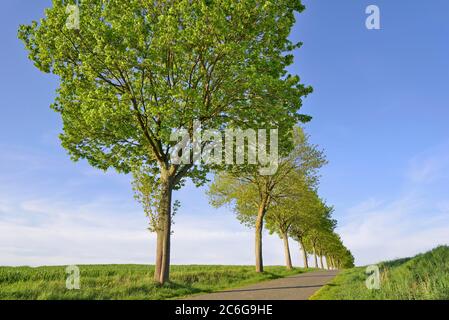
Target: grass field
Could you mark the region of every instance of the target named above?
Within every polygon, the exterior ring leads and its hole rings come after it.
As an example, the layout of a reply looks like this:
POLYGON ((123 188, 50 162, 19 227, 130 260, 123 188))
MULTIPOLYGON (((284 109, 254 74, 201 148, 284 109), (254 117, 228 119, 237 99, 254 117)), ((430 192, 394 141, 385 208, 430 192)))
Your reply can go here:
POLYGON ((409 258, 380 263, 380 290, 368 290, 365 284, 367 277, 365 273, 366 268, 361 267, 344 270, 330 283, 313 295, 310 299, 321 300, 338 300, 342 299, 349 300, 357 299, 366 300, 378 300, 382 299, 409 300, 440 299, 449 299, 449 246, 441 246, 431 251, 409 258))
POLYGON ((65 266, 40 267, 36 268, 26 267, 0 267, 0 299, 136 299, 174 299, 197 293, 206 293, 296 274, 305 272, 304 268, 288 271, 282 266, 266 267, 263 274, 256 273, 253 266, 207 266, 203 265, 181 266, 175 265, 171 267, 171 282, 163 286, 159 286, 152 281, 153 277, 154 267, 146 265, 80 265, 80 280, 81 286, 80 290, 67 290, 65 266))

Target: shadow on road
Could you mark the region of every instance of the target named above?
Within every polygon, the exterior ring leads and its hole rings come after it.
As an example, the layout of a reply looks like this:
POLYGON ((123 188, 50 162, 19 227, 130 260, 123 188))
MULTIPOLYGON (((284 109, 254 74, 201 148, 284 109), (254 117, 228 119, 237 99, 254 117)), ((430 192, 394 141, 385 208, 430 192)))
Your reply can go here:
POLYGON ((287 278, 306 278, 310 277, 317 278, 323 278, 328 277, 332 278, 336 276, 332 274, 330 275, 303 275, 299 274, 301 275, 290 276, 287 278))
POLYGON ((242 292, 261 291, 277 290, 288 289, 292 289, 311 288, 319 288, 323 285, 309 285, 307 286, 300 286, 280 287, 270 287, 264 288, 244 289, 239 289, 231 290, 221 291, 218 293, 227 293, 242 292))

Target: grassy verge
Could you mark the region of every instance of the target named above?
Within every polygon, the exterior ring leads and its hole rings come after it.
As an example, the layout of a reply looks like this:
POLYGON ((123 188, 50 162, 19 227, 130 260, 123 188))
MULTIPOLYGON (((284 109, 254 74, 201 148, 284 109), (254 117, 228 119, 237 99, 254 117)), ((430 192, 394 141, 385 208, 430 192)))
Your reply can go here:
POLYGON ((368 290, 365 284, 367 277, 365 273, 366 268, 362 267, 344 270, 332 281, 312 296, 311 299, 320 300, 352 300, 356 299, 365 300, 414 300, 437 299, 449 299, 449 247, 445 246, 441 246, 431 251, 409 258, 380 263, 380 290, 368 290))
POLYGON ((24 267, 0 267, 0 299, 175 299, 194 294, 211 292, 283 277, 305 272, 305 269, 296 269, 289 271, 280 266, 266 267, 263 274, 256 273, 253 266, 206 266, 202 265, 182 266, 171 266, 171 282, 162 287, 152 282, 154 267, 146 265, 80 265, 81 290, 67 290, 65 284, 67 276, 64 266, 56 267, 40 267, 36 268, 24 267))

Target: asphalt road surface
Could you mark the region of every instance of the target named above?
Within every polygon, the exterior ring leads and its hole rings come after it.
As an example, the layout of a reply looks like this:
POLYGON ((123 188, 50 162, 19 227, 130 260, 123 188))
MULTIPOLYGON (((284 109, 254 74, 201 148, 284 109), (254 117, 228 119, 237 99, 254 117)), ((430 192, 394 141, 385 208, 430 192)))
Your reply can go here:
POLYGON ((324 271, 310 272, 273 280, 263 282, 248 286, 214 293, 190 296, 185 300, 306 300, 323 286, 335 277, 338 271, 333 270, 331 271, 324 271))

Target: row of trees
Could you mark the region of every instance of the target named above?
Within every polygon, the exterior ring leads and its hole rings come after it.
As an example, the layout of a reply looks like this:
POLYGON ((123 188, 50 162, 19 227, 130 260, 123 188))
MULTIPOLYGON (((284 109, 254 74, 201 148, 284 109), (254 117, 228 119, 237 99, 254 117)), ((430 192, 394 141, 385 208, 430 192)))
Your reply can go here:
POLYGON ((313 253, 316 267, 318 267, 318 256, 320 261, 320 266, 323 267, 323 256, 328 267, 337 268, 353 266, 353 258, 351 254, 344 246, 340 238, 335 232, 336 222, 332 217, 333 208, 329 206, 319 197, 317 192, 319 179, 318 169, 326 163, 325 155, 316 146, 309 144, 308 138, 300 127, 296 127, 294 131, 294 148, 290 153, 280 159, 278 171, 273 175, 268 176, 260 175, 256 167, 240 167, 217 172, 214 181, 210 187, 209 192, 212 204, 217 207, 229 204, 235 212, 240 222, 255 229, 255 250, 256 272, 263 272, 262 239, 264 223, 269 232, 278 234, 283 241, 286 267, 291 270, 292 266, 289 243, 289 238, 296 240, 302 253, 305 268, 308 268, 308 253, 313 253))
MULTIPOLYGON (((44 18, 19 27, 19 35, 36 67, 59 78, 59 87, 52 109, 61 115, 63 127, 60 139, 73 160, 86 159, 92 166, 104 170, 113 168, 122 173, 134 173, 134 187, 151 221, 151 230, 157 233, 157 242, 154 280, 163 284, 169 279, 172 217, 177 206, 172 201, 172 191, 181 188, 189 177, 198 186, 204 184, 211 169, 217 171, 216 189, 225 181, 242 189, 248 201, 241 197, 234 197, 241 221, 253 221, 256 231, 256 250, 257 270, 262 272, 262 232, 264 220, 273 232, 292 234, 296 227, 304 228, 304 224, 289 222, 289 228, 279 229, 275 215, 289 216, 288 201, 314 202, 301 194, 313 194, 313 175, 303 174, 307 165, 313 170, 323 163, 312 164, 295 156, 285 158, 276 175, 264 177, 256 176, 254 169, 212 168, 204 164, 176 164, 171 159, 174 143, 169 136, 175 130, 183 128, 192 134, 195 122, 200 121, 203 129, 252 128, 279 129, 279 155, 288 155, 293 148, 292 127, 311 118, 299 113, 303 98, 313 90, 303 85, 298 76, 289 74, 287 69, 293 62, 293 51, 300 47, 301 43, 293 43, 288 39, 297 14, 305 9, 300 0, 200 0, 122 1, 84 0, 75 2, 79 5, 79 26, 74 27, 66 24, 72 11, 67 11, 67 5, 76 1, 53 0, 53 6, 46 10, 44 18), (286 179, 292 181, 290 190, 281 187, 286 179)), ((321 228, 315 228, 320 240, 313 242, 315 251, 327 252, 336 264, 342 264, 343 256, 324 241, 321 228)), ((306 249, 312 238, 309 230, 304 244, 306 249)), ((227 200, 216 198, 217 205, 227 200)))

